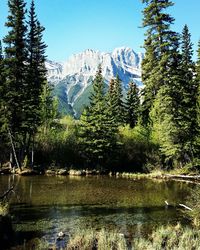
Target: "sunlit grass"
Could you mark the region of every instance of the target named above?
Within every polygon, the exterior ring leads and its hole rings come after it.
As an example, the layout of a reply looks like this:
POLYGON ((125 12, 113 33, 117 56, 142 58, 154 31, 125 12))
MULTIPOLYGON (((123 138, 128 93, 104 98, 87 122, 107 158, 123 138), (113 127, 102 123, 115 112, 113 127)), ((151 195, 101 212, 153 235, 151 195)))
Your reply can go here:
POLYGON ((8 203, 0 203, 0 216, 4 216, 8 215, 9 210, 9 206, 8 203))
POLYGON ((133 173, 129 172, 131 173, 128 172, 118 173, 117 176, 129 178, 136 179, 152 178, 161 178, 165 172, 159 170, 155 170, 157 171, 154 171, 150 173, 146 174, 148 173, 133 173))
POLYGON ((70 250, 79 249, 83 249, 88 250, 93 248, 91 247, 95 247, 96 241, 96 235, 94 231, 92 230, 81 230, 83 231, 79 231, 71 237, 67 247, 66 249, 70 250))
MULTIPOLYGON (((199 230, 192 228, 187 227, 183 227, 179 224, 175 226, 167 226, 159 228, 155 231, 147 238, 139 237, 141 238, 134 238, 130 241, 122 234, 116 231, 107 231, 105 228, 99 231, 93 230, 81 230, 77 231, 70 237, 65 250, 115 250, 173 250, 184 250, 182 249, 193 250, 200 249, 200 234, 199 230)), ((44 240, 39 241, 38 240, 33 242, 38 249, 49 249, 47 242, 44 242, 44 240)), ((50 249, 56 249, 54 246, 50 249)))
POLYGON ((159 250, 163 249, 168 250, 181 250, 185 249, 189 250, 196 249, 200 249, 200 233, 197 229, 185 228, 184 228, 179 225, 178 225, 174 227, 170 226, 164 227, 162 227, 157 230, 154 232, 152 234, 148 239, 141 238, 134 241, 132 245, 133 249, 137 249, 137 250, 141 249, 146 250, 155 250, 153 249, 159 250))

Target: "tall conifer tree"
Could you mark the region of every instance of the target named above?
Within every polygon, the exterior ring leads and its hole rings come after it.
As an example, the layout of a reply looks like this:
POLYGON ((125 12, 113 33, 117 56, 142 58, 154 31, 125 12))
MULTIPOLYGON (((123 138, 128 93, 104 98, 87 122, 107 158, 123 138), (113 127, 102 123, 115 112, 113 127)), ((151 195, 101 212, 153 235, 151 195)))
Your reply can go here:
POLYGON ((125 121, 125 112, 123 98, 122 87, 121 82, 121 78, 120 80, 119 76, 118 74, 114 80, 114 86, 112 96, 112 101, 113 115, 116 122, 119 125, 123 124, 125 121))
POLYGON ((195 138, 197 134, 197 122, 196 124, 197 118, 196 108, 197 98, 197 85, 194 79, 194 74, 195 68, 193 60, 192 61, 193 52, 191 40, 191 36, 188 28, 186 24, 183 29, 181 43, 181 60, 180 65, 179 72, 181 72, 180 79, 180 83, 177 89, 177 93, 179 93, 179 98, 174 99, 174 103, 177 103, 176 108, 176 113, 175 115, 177 123, 177 127, 180 129, 179 136, 180 142, 182 145, 182 151, 186 160, 192 160, 194 156, 195 150, 195 138))
MULTIPOLYGON (((7 96, 6 108, 8 116, 8 121, 9 129, 11 132, 18 148, 22 149, 24 146, 24 138, 26 135, 25 122, 26 98, 25 98, 27 86, 26 78, 27 72, 27 57, 26 36, 27 28, 25 22, 25 4, 24 0, 9 0, 8 3, 9 10, 9 14, 8 19, 5 25, 9 30, 7 34, 4 39, 5 47, 5 70, 6 74, 7 96)), ((21 149, 20 158, 23 158, 21 149)))
MULTIPOLYGON (((197 112, 197 125, 198 133, 196 139, 198 145, 200 145, 200 39, 198 43, 197 55, 197 59, 195 71, 196 71, 196 76, 195 80, 197 85, 197 106, 196 104, 197 112)), ((200 152, 200 148, 198 148, 199 153, 200 152)))
POLYGON ((46 77, 45 60, 45 52, 46 46, 42 40, 44 28, 40 24, 37 18, 35 11, 35 7, 34 0, 32 0, 29 15, 29 29, 27 42, 28 52, 28 59, 27 82, 28 84, 26 96, 27 97, 26 104, 27 104, 26 111, 26 118, 28 138, 27 143, 27 148, 29 148, 30 144, 33 139, 34 135, 36 132, 38 127, 41 123, 41 106, 42 104, 41 95, 43 91, 43 87, 47 81, 46 77))
POLYGON ((194 80, 194 64, 192 60, 192 54, 193 54, 189 31, 186 25, 183 30, 181 42, 181 55, 177 52, 172 54, 173 59, 170 63, 169 84, 161 87, 156 98, 151 114, 152 119, 154 123, 153 128, 159 139, 161 150, 168 161, 176 162, 177 166, 182 166, 194 159, 197 145, 195 139, 197 135, 196 110, 197 87, 194 80))
POLYGON ((200 39, 198 43, 197 55, 196 70, 196 79, 198 87, 200 86, 200 39))
POLYGON ((104 88, 104 80, 101 72, 101 68, 100 66, 93 82, 93 90, 92 94, 90 98, 90 106, 86 108, 84 112, 81 117, 80 136, 81 137, 82 151, 83 156, 89 161, 91 166, 97 165, 105 168, 105 164, 109 162, 111 156, 116 150, 116 143, 117 145, 116 138, 117 128, 114 124, 110 115, 106 100, 104 88))
POLYGON ((143 62, 143 78, 145 86, 144 93, 144 106, 146 109, 146 115, 150 110, 150 115, 153 128, 153 133, 157 137, 160 144, 160 148, 168 164, 176 162, 181 166, 187 162, 192 158, 191 141, 189 138, 190 130, 192 131, 191 119, 190 108, 195 107, 194 103, 190 105, 189 103, 192 99, 194 92, 190 94, 188 90, 193 86, 192 81, 192 55, 190 37, 187 27, 184 29, 182 40, 182 54, 179 53, 179 36, 174 32, 170 30, 170 25, 175 20, 165 12, 166 9, 174 4, 170 1, 164 0, 144 0, 143 2, 147 4, 146 8, 144 10, 143 26, 147 28, 145 46, 146 52, 146 56, 143 62))
POLYGON ((177 51, 178 45, 178 41, 177 34, 170 30, 170 25, 174 22, 174 18, 167 14, 165 10, 174 4, 168 0, 142 0, 146 5, 143 12, 144 17, 143 20, 143 27, 147 29, 146 34, 145 32, 146 37, 144 47, 146 51, 145 58, 142 64, 142 77, 145 87, 144 91, 142 112, 144 116, 143 119, 145 124, 149 123, 149 113, 156 95, 161 86, 169 84, 168 76, 170 69, 169 64, 172 59, 172 54, 177 51))
POLYGON ((110 114, 110 115, 112 118, 112 119, 116 120, 116 117, 115 116, 117 112, 115 97, 115 79, 112 78, 109 83, 109 86, 107 94, 107 101, 108 107, 110 114))
POLYGON ((157 92, 158 86, 158 84, 156 84, 154 74, 154 70, 156 69, 158 61, 157 60, 155 51, 151 38, 148 38, 145 42, 145 56, 143 60, 142 61, 142 80, 145 85, 145 86, 142 90, 141 94, 142 98, 142 103, 141 112, 143 124, 147 125, 149 122, 149 113, 153 104, 154 99, 157 92))
POLYGON ((139 94, 139 90, 134 82, 130 82, 129 87, 127 94, 125 105, 126 105, 126 123, 130 125, 130 128, 134 128, 136 125, 138 121, 139 113, 140 101, 139 94))
POLYGON ((0 40, 0 134, 5 133, 6 131, 7 122, 6 115, 6 87, 5 74, 4 61, 3 57, 2 44, 0 40))
POLYGON ((173 166, 176 162, 178 167, 178 163, 181 153, 181 149, 178 136, 178 131, 176 123, 175 124, 173 109, 174 109, 173 96, 171 87, 166 85, 161 87, 158 92, 152 108, 150 113, 150 117, 153 121, 152 132, 152 137, 160 146, 161 155, 164 160, 163 164, 169 166, 173 166))
POLYGON ((45 137, 46 135, 46 134, 51 127, 57 117, 57 113, 58 107, 56 99, 53 98, 52 93, 52 89, 53 87, 47 82, 46 82, 43 87, 42 93, 40 97, 41 97, 41 101, 39 109, 40 113, 40 121, 42 125, 42 132, 45 137))
POLYGON ((8 151, 7 146, 8 141, 7 130, 7 115, 6 104, 7 100, 6 96, 7 94, 5 77, 4 58, 3 59, 2 45, 0 40, 0 153, 1 151, 0 158, 0 164, 1 162, 1 161, 5 160, 6 152, 8 151))
POLYGON ((109 101, 111 107, 112 106, 114 105, 114 96, 115 84, 115 80, 113 79, 111 79, 109 83, 109 87, 108 91, 107 95, 108 93, 108 97, 109 101))

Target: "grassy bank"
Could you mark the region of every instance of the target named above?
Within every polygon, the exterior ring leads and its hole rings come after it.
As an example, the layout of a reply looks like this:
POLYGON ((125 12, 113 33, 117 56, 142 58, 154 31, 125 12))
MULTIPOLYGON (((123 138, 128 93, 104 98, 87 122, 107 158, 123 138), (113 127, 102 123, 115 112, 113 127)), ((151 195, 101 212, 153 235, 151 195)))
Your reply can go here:
MULTIPOLYGON (((76 232, 76 234, 69 237, 68 243, 66 245, 65 250, 115 250, 164 250, 184 250, 182 249, 193 250, 200 249, 200 232, 199 230, 186 227, 183 227, 179 225, 173 226, 168 226, 159 228, 146 238, 133 238, 131 239, 126 237, 125 235, 115 231, 110 232, 103 229, 99 231, 87 230, 76 232)), ((36 239, 33 243, 28 243, 25 249, 29 249, 31 246, 31 244, 34 244, 38 250, 41 249, 49 249, 48 243, 43 240, 36 239)), ((56 243, 55 246, 51 246, 51 249, 56 249, 56 243)))
POLYGON ((187 181, 196 182, 200 182, 200 172, 196 170, 191 171, 190 169, 183 168, 181 169, 172 170, 168 171, 160 170, 155 170, 148 173, 134 173, 128 172, 116 173, 116 176, 121 177, 133 179, 139 179, 143 178, 152 179, 169 179, 187 181))
POLYGON ((121 177, 119 178, 140 179, 157 179, 163 180, 161 179, 169 180, 167 179, 175 180, 179 180, 189 182, 196 183, 200 182, 200 173, 196 171, 193 171, 189 172, 184 169, 180 169, 175 171, 174 170, 170 171, 159 170, 155 170, 148 173, 144 173, 124 172, 118 172, 106 170, 87 169, 82 169, 76 170, 78 169, 64 168, 55 167, 50 166, 49 168, 34 167, 34 169, 28 168, 23 168, 21 172, 17 169, 16 168, 14 172, 12 168, 1 168, 0 170, 0 174, 17 174, 21 176, 45 175, 56 176, 94 176, 101 175, 114 176, 117 178, 121 177))

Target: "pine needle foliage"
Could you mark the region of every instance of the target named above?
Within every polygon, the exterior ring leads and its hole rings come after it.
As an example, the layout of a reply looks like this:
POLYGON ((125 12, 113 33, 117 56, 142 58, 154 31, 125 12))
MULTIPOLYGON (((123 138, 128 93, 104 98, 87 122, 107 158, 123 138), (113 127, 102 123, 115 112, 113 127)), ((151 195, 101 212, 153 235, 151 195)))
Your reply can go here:
POLYGON ((112 161, 111 157, 115 157, 115 152, 117 149, 117 127, 114 119, 111 113, 107 103, 104 88, 104 80, 102 76, 102 70, 100 65, 97 72, 93 84, 93 92, 90 98, 90 106, 86 108, 84 112, 81 117, 80 134, 80 142, 82 146, 82 153, 83 157, 87 160, 89 168, 95 165, 99 167, 105 167, 108 163, 112 161))

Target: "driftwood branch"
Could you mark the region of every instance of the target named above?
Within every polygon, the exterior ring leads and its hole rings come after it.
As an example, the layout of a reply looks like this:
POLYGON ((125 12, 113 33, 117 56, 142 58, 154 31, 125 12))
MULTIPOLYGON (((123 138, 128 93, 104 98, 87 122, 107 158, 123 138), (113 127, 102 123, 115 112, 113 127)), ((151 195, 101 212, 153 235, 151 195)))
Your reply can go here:
POLYGON ((4 200, 4 198, 8 198, 6 197, 10 194, 9 193, 13 191, 14 187, 13 185, 12 187, 11 187, 6 191, 5 191, 3 195, 0 196, 0 200, 4 200))
POLYGON ((165 205, 168 207, 176 207, 177 206, 182 207, 188 210, 193 211, 193 209, 185 205, 180 203, 181 204, 176 205, 172 206, 174 205, 169 204, 167 200, 165 200, 165 205))
POLYGON ((193 209, 183 204, 179 204, 179 206, 191 211, 193 211, 193 209))

